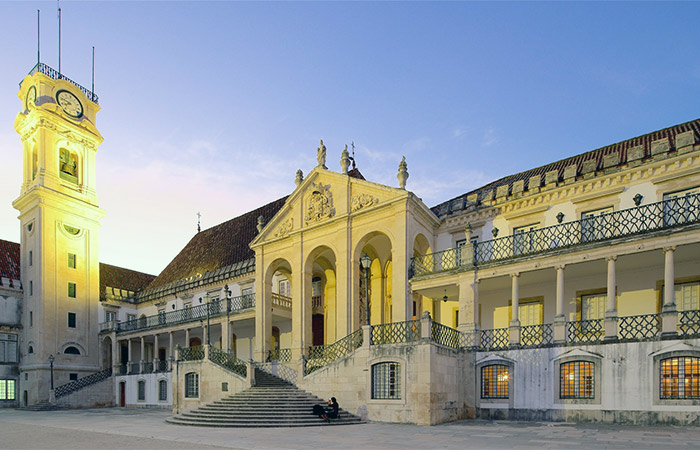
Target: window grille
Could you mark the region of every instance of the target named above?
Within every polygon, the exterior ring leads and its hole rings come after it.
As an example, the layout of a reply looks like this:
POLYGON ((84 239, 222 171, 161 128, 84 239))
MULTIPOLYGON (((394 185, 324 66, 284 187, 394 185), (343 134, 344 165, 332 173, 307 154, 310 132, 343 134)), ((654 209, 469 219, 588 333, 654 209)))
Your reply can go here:
POLYGON ((68 327, 71 328, 76 328, 76 313, 73 313, 69 312, 68 315, 68 327))
POLYGON ((116 320, 116 317, 117 315, 115 311, 106 311, 106 322, 111 322, 116 320))
POLYGON ((145 396, 146 396, 145 392, 146 388, 146 384, 144 380, 139 380, 138 383, 138 400, 141 401, 145 401, 145 396))
POLYGON ((384 363, 379 363, 372 366, 372 399, 401 399, 400 364, 395 362, 388 362, 384 363))
POLYGON ((694 357, 675 357, 662 360, 660 370, 660 398, 665 399, 695 399, 700 398, 700 358, 694 357))
POLYGON ((167 381, 165 380, 160 380, 159 383, 159 401, 167 401, 167 381))
POLYGON ((595 397, 594 384, 594 363, 583 361, 574 361, 561 364, 560 369, 560 398, 565 399, 591 399, 595 397))
POLYGON ((199 378, 198 373, 191 372, 185 375, 185 398, 199 398, 199 378))
POLYGON ((15 380, 10 379, 6 380, 0 379, 0 400, 15 400, 15 380))
POLYGON ((481 369, 481 398, 486 399, 505 399, 509 398, 509 370, 507 365, 494 364, 486 366, 481 369))
POLYGON ((5 363, 17 363, 17 349, 18 343, 16 334, 8 334, 0 333, 0 362, 5 363))

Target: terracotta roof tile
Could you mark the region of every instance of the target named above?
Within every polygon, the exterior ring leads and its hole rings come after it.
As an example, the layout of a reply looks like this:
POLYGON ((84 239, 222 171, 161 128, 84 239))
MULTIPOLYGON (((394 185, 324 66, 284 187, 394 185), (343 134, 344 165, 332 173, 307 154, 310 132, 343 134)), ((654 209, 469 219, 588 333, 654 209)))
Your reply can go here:
POLYGON ((148 287, 150 289, 218 269, 253 258, 255 253, 250 249, 249 244, 257 234, 257 219, 261 215, 267 223, 280 210, 287 198, 286 196, 259 208, 203 231, 196 234, 183 249, 168 265, 148 287))
POLYGON ((15 280, 20 280, 20 244, 4 240, 0 240, 0 277, 15 280))
POLYGON ((678 134, 688 131, 694 131, 697 140, 700 135, 700 119, 691 121, 670 127, 580 154, 536 168, 512 175, 507 176, 474 190, 437 205, 431 208, 436 215, 441 216, 470 206, 467 197, 477 193, 479 202, 487 191, 494 190, 499 186, 508 185, 510 191, 514 182, 523 180, 527 189, 528 180, 532 177, 539 176, 543 177, 548 172, 556 170, 558 174, 558 180, 562 180, 564 168, 575 164, 577 168, 577 176, 582 174, 582 166, 584 162, 592 159, 596 161, 596 171, 603 169, 603 159, 607 155, 619 152, 619 161, 618 165, 627 163, 627 151, 634 147, 644 146, 644 159, 651 157, 651 142, 667 138, 669 142, 669 148, 673 149, 675 145, 674 137, 678 134))
POLYGON ((100 299, 106 299, 105 293, 106 287, 116 288, 136 292, 140 291, 147 287, 156 277, 152 275, 136 271, 107 264, 100 263, 100 299))

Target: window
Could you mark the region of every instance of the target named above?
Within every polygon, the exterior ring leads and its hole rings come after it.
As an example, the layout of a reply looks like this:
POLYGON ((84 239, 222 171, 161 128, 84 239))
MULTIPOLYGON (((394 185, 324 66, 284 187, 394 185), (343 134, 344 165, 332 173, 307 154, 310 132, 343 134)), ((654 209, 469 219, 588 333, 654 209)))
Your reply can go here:
POLYGON ((493 364, 481 368, 481 399, 505 399, 509 398, 509 370, 507 365, 493 364))
POLYGON ((105 318, 106 322, 111 322, 116 321, 116 312, 114 311, 106 311, 105 314, 105 318))
POLYGON ((291 297, 291 291, 290 284, 289 280, 285 279, 284 280, 280 280, 278 285, 279 287, 279 294, 284 296, 291 297))
POLYGON ((221 386, 223 387, 221 388, 223 392, 227 392, 228 390, 228 382, 222 382, 221 386))
POLYGON ((30 249, 28 257, 29 261, 29 266, 32 266, 33 264, 33 253, 30 249))
POLYGON ((76 267, 76 255, 72 253, 68 253, 68 267, 71 268, 75 269, 76 267))
POLYGON ((18 338, 16 334, 8 334, 0 333, 0 362, 7 363, 18 363, 17 355, 18 357, 17 347, 18 349, 18 338))
POLYGON ((29 285, 29 294, 30 296, 33 295, 33 282, 34 281, 30 280, 29 285))
POLYGON ((77 381, 78 379, 78 374, 76 373, 69 373, 69 381, 77 381))
POLYGON ((530 253, 539 250, 536 240, 535 232, 539 227, 539 223, 513 228, 513 254, 517 255, 530 253))
POLYGON ((71 298, 76 298, 76 284, 71 282, 69 282, 68 285, 68 297, 71 298))
POLYGON ((76 313, 73 313, 69 312, 68 315, 68 327, 71 328, 76 328, 76 313))
POLYGON ((400 370, 400 364, 396 362, 375 363, 372 367, 372 399, 401 399, 400 370))
POLYGON ((134 314, 126 314, 127 322, 132 322, 136 320, 136 315, 134 314))
POLYGON ((595 241, 607 238, 612 237, 614 233, 614 225, 613 216, 609 214, 613 212, 613 207, 611 206, 582 213, 581 218, 581 241, 586 242, 595 241))
POLYGON ((159 383, 159 401, 167 401, 167 396, 168 398, 167 391, 167 381, 165 380, 160 380, 159 383))
POLYGON ((29 326, 32 327, 33 325, 33 313, 31 310, 29 313, 29 326))
POLYGON ((183 305, 184 310, 183 313, 184 318, 188 319, 192 317, 192 313, 191 309, 192 307, 191 303, 188 303, 183 305))
POLYGON ((675 302, 679 311, 692 311, 700 309, 700 281, 695 282, 681 283, 674 285, 675 293, 675 302))
POLYGON ((28 348, 28 354, 32 354, 34 353, 33 346, 29 345, 28 348))
POLYGON ((59 151, 59 175, 62 179, 78 184, 78 165, 77 163, 78 159, 76 153, 72 152, 62 147, 59 151))
POLYGON ((520 299, 519 302, 518 315, 521 325, 522 326, 526 326, 541 325, 543 321, 543 311, 542 298, 539 298, 530 300, 520 299))
POLYGON ((585 361, 575 361, 561 364, 560 369, 560 398, 565 399, 575 399, 579 398, 586 399, 594 398, 594 363, 585 361))
POLYGON ((680 191, 664 194, 664 226, 671 226, 687 223, 698 219, 698 209, 700 205, 700 186, 680 191))
POLYGON ((144 380, 139 380, 137 384, 138 396, 138 401, 145 401, 146 393, 145 394, 146 388, 146 384, 144 380))
POLYGON ((0 400, 15 400, 15 380, 11 379, 0 379, 0 400))
POLYGON ((660 398, 665 399, 695 399, 700 398, 700 358, 696 357, 673 357, 673 358, 662 359, 660 369, 660 398))
POLYGON ((185 375, 185 398, 198 398, 199 394, 199 377, 197 373, 192 372, 185 375))
POLYGON ((604 319, 607 299, 607 293, 598 293, 600 294, 582 295, 581 298, 581 320, 593 320, 604 319))
POLYGON ((244 296, 248 296, 253 294, 253 288, 245 288, 241 290, 241 295, 244 296))
POLYGON ((166 310, 164 309, 159 309, 158 312, 158 323, 161 324, 165 324, 166 322, 166 310))
POLYGON ((64 354, 80 355, 80 353, 79 349, 74 346, 69 346, 64 350, 64 354))

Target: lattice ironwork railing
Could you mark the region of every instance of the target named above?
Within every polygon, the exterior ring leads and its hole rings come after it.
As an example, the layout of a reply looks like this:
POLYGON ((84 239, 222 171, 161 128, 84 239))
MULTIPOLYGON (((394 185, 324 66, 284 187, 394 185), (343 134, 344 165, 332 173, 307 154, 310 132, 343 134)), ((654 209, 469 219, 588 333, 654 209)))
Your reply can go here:
POLYGON ((127 375, 128 373, 128 365, 126 364, 120 364, 118 367, 117 375, 127 375))
POLYGON ((289 362, 291 359, 291 349, 287 348, 283 349, 273 349, 269 351, 265 362, 279 361, 280 362, 289 362))
POLYGON ((638 340, 653 339, 659 336, 661 329, 661 318, 660 314, 650 314, 646 315, 623 316, 617 318, 618 332, 618 338, 624 340, 638 340))
POLYGON ((478 334, 475 332, 466 333, 464 332, 460 332, 459 337, 459 348, 470 350, 478 348, 477 339, 478 334))
POLYGON ((683 311, 679 312, 678 329, 678 334, 686 336, 695 336, 700 335, 700 311, 696 310, 691 311, 683 311))
POLYGON ((180 348, 180 355, 179 357, 180 361, 193 361, 200 360, 204 359, 205 352, 203 346, 194 346, 192 347, 186 347, 180 348))
POLYGON ((137 374, 141 373, 141 370, 140 363, 131 363, 129 366, 129 374, 137 374))
POLYGON ((700 222, 700 194, 695 194, 640 206, 591 217, 480 242, 474 243, 472 257, 465 261, 461 258, 459 249, 451 249, 412 258, 411 265, 411 276, 421 276, 457 268, 461 265, 479 265, 588 244, 629 236, 698 223, 700 222))
POLYGON ((209 360, 218 365, 244 378, 247 378, 247 366, 246 362, 225 351, 224 351, 212 346, 209 349, 209 360))
POLYGON ((143 372, 141 372, 145 374, 149 373, 152 373, 154 368, 154 365, 152 361, 147 361, 143 363, 143 372))
POLYGON ((272 293, 271 298, 273 307, 279 307, 284 309, 291 310, 292 306, 292 298, 276 293, 272 293))
POLYGON ((354 332, 328 346, 313 346, 309 347, 309 356, 305 363, 305 373, 309 374, 350 354, 362 345, 363 341, 362 329, 359 329, 354 332))
POLYGON ((98 96, 91 91, 70 79, 65 76, 54 69, 43 63, 38 63, 30 70, 29 75, 32 75, 36 73, 41 73, 48 76, 53 79, 58 80, 65 80, 79 88, 86 96, 88 99, 97 104, 99 104, 99 100, 98 96))
POLYGON ((520 345, 523 347, 536 347, 549 345, 553 343, 553 324, 540 324, 538 325, 525 326, 521 327, 521 338, 520 345))
POLYGON ((572 322, 567 323, 567 341, 570 342, 579 343, 598 342, 603 340, 605 334, 604 331, 603 319, 597 319, 593 320, 589 320, 572 322))
POLYGON ((296 385, 298 378, 298 370, 297 370, 282 363, 277 361, 271 361, 273 362, 259 363, 255 362, 253 363, 256 368, 271 375, 275 376, 283 380, 296 385))
POLYGON ((412 342, 421 339, 421 321, 418 319, 402 322, 398 322, 375 325, 371 327, 370 340, 370 345, 377 345, 412 342))
POLYGON ((169 362, 166 360, 158 360, 156 361, 155 370, 157 372, 166 372, 171 370, 170 367, 169 362))
POLYGON ((461 334, 459 331, 434 321, 431 323, 431 340, 438 344, 457 349, 461 348, 461 334))
POLYGON ((93 385, 112 376, 112 368, 108 368, 98 372, 94 373, 66 384, 56 387, 54 391, 55 393, 55 398, 60 398, 91 385, 93 385))
POLYGON ((248 294, 232 298, 219 299, 192 307, 180 309, 175 311, 165 312, 128 321, 116 322, 106 322, 101 324, 101 332, 110 331, 116 331, 120 333, 138 331, 149 329, 169 326, 201 320, 206 320, 207 316, 213 318, 232 313, 236 313, 254 308, 255 304, 255 294, 248 294))
POLYGON ((510 344, 510 334, 508 328, 502 328, 500 329, 493 329, 481 330, 480 339, 481 337, 480 348, 487 350, 508 348, 510 344))

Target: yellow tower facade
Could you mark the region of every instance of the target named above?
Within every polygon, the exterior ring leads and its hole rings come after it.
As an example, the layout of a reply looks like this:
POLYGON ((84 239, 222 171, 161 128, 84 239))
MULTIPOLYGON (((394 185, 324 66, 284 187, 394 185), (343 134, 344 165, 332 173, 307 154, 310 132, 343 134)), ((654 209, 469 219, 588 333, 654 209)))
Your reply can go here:
POLYGON ((43 64, 39 64, 21 81, 18 96, 22 102, 22 111, 17 115, 14 126, 21 137, 23 153, 23 179, 20 195, 12 204, 18 210, 21 228, 21 273, 24 291, 21 343, 20 392, 22 405, 49 399, 53 363, 53 384, 57 386, 100 369, 98 337, 99 273, 98 249, 100 220, 105 214, 98 206, 96 191, 96 149, 103 140, 95 125, 96 114, 100 109, 94 94, 43 64))

